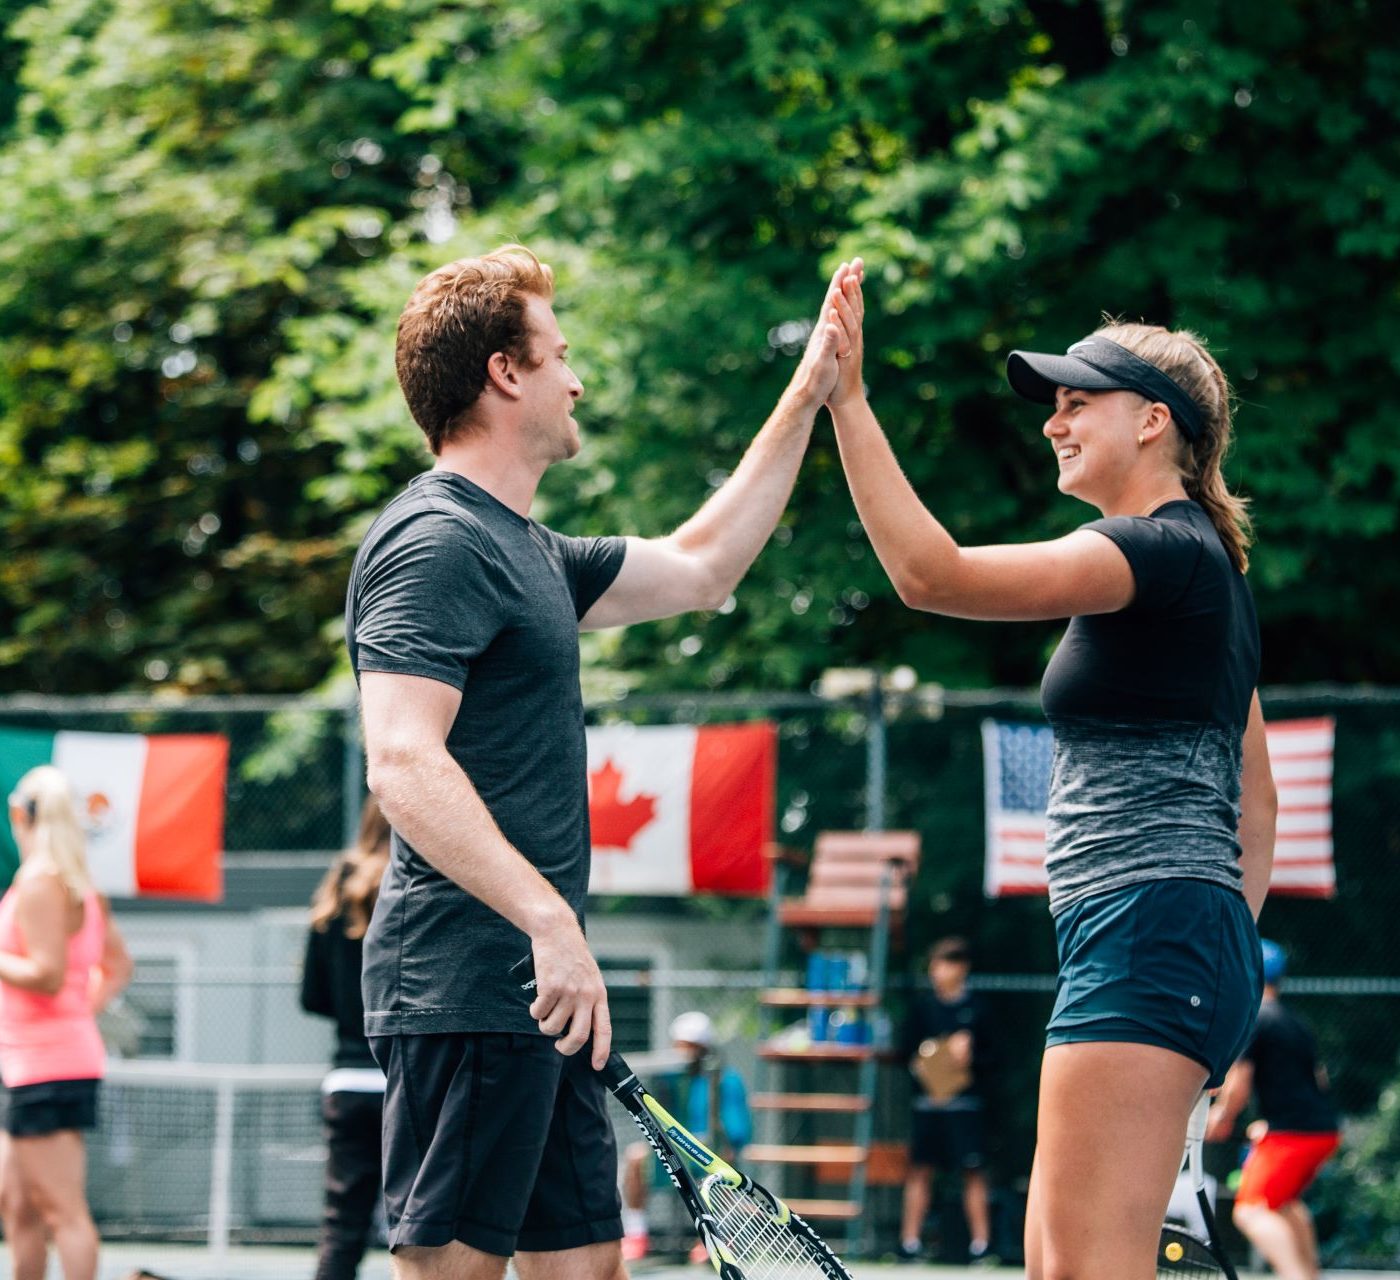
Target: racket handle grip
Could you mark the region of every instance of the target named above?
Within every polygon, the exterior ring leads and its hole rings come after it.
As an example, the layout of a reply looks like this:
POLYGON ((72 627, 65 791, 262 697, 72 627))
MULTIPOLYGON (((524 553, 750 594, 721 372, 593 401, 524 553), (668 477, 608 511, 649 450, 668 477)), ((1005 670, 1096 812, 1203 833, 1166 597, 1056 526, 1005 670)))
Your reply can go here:
MULTIPOLYGON (((620 1054, 615 1051, 610 1054, 605 1065, 598 1073, 609 1090, 619 1095, 636 1091, 641 1086, 634 1073, 620 1054)), ((591 1038, 589 1044, 581 1052, 586 1053, 591 1049, 591 1038)))
POLYGON ((527 1004, 532 1003, 537 993, 537 984, 532 952, 527 952, 523 957, 512 965, 507 974, 508 978, 515 986, 527 1004))
POLYGON ((1203 1141, 1207 1127, 1208 1115, 1211 1101, 1209 1093, 1203 1091, 1194 1105, 1188 1122, 1187 1133, 1188 1143, 1198 1143, 1203 1141))

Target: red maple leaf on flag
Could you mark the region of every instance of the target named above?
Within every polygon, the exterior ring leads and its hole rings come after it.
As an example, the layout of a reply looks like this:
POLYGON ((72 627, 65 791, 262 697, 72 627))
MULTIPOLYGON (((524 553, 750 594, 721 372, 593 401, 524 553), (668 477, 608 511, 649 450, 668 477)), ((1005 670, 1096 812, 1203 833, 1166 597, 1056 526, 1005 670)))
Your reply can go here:
POLYGON ((639 794, 624 803, 619 797, 623 774, 609 757, 598 770, 590 772, 590 816, 593 847, 629 850, 634 837, 655 818, 657 796, 639 794))

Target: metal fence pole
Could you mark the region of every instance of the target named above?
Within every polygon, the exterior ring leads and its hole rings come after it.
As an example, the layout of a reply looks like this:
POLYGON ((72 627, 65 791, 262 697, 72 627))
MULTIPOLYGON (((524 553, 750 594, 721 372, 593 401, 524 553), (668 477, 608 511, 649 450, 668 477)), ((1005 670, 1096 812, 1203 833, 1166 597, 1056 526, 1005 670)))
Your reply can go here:
POLYGON ((342 720, 343 758, 342 833, 341 848, 350 848, 354 843, 357 836, 364 789, 364 772, 359 737, 358 700, 354 699, 344 708, 342 720))
POLYGON ((233 1080, 221 1077, 216 1086, 213 1144, 211 1168, 209 1212, 209 1248, 215 1260, 221 1262, 227 1258, 231 1231, 231 1209, 235 1095, 233 1080))
POLYGON ((866 734, 866 772, 865 827, 866 831, 883 831, 886 824, 885 804, 886 794, 886 730, 884 697, 880 670, 871 668, 866 734))

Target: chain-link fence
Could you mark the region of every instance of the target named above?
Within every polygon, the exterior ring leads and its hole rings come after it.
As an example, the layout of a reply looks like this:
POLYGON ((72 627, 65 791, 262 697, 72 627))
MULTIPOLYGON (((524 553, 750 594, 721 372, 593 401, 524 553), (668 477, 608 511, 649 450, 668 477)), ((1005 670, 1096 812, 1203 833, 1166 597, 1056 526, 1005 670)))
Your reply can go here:
MULTIPOLYGON (((94 1209, 107 1236, 234 1241, 310 1241, 318 1217, 324 1152, 319 1128, 318 1079, 331 1047, 327 1025, 295 1011, 295 975, 283 972, 201 985, 193 1004, 214 1008, 229 1023, 252 1011, 256 1020, 243 1023, 249 1053, 260 1043, 271 1064, 261 1067, 140 1060, 116 1063, 104 1096, 101 1130, 90 1141, 94 1209)), ((1016 1259, 1034 1131, 1036 1071, 1053 989, 1050 976, 983 974, 977 980, 995 1035, 994 1069, 989 1073, 988 1138, 996 1251, 1003 1259, 1016 1259)), ((1370 1102, 1350 1106, 1344 1155, 1328 1167, 1311 1196, 1329 1265, 1391 1267, 1400 1262, 1395 1088, 1392 1070, 1370 1102)), ((666 1029, 674 1015, 694 1008, 706 1012, 716 1025, 724 1059, 754 1088, 760 1071, 757 1054, 759 973, 752 963, 739 970, 661 971, 614 958, 607 966, 619 1047, 645 1063, 667 1040, 666 1029)), ((1371 1035, 1391 1036, 1400 1011, 1400 984, 1299 978, 1287 997, 1320 1034, 1340 1097, 1357 1093, 1357 1046, 1371 1035)), ((886 1144, 908 1134, 909 1078, 891 1061, 882 1073, 875 1131, 886 1144)), ((960 1261, 967 1245, 955 1185, 940 1186, 932 1222, 934 1249, 949 1261, 960 1261)), ((869 1192, 867 1228, 877 1248, 890 1248, 896 1238, 900 1190, 897 1180, 877 1177, 869 1192)), ((754 1171, 787 1195, 839 1196, 841 1170, 807 1172, 767 1167, 754 1171)), ((793 1143, 849 1140, 842 1116, 783 1119, 784 1128, 758 1135, 767 1140, 793 1143)), ((663 1187, 651 1197, 657 1243, 678 1243, 685 1228, 663 1187)), ((800 1087, 817 1090, 849 1087, 842 1068, 812 1066, 800 1087)), ((1243 1153, 1225 1145, 1209 1149, 1211 1171, 1226 1181, 1243 1153)), ((620 1151, 638 1138, 620 1107, 613 1115, 620 1151)), ((616 942, 603 919, 592 931, 600 952, 616 942)), ((907 989, 895 988, 886 1003, 898 1013, 907 989)))
MULTIPOLYGON (((136 699, 25 700, 0 698, 0 723, 32 727, 140 732, 222 732, 230 738, 225 902, 216 907, 144 902, 119 903, 118 914, 138 961, 137 978, 107 1028, 116 1051, 142 1060, 313 1067, 327 1060, 330 1029, 297 1008, 297 979, 308 897, 331 855, 353 828, 364 780, 351 708, 306 700, 198 699, 175 705, 136 699)), ((910 900, 906 952, 895 957, 888 1011, 898 1021, 914 953, 943 932, 969 936, 998 1037, 991 1146, 1000 1251, 1011 1255, 1034 1135, 1035 1080, 1054 967, 1053 931, 1043 898, 985 898, 981 723, 985 718, 1037 720, 1036 698, 1029 692, 958 693, 926 689, 828 700, 813 695, 637 697, 590 708, 592 722, 708 723, 765 717, 779 724, 778 840, 802 848, 821 830, 877 825, 920 831, 924 855, 910 900)), ((1338 893, 1329 900, 1271 898, 1260 924, 1291 953, 1286 996, 1315 1029, 1348 1130, 1343 1154, 1327 1168, 1312 1197, 1331 1265, 1400 1263, 1400 963, 1393 926, 1400 904, 1400 690, 1269 690, 1263 699, 1269 719, 1328 715, 1336 720, 1333 819, 1338 893)), ((752 901, 604 898, 590 904, 590 938, 610 971, 619 1043, 636 1052, 664 1047, 671 1017, 690 1007, 710 1013, 736 1067, 753 1079, 765 905, 752 901)), ((231 1232, 265 1238, 310 1232, 320 1183, 313 1106, 306 1139, 276 1157, 306 1194, 278 1191, 275 1223, 257 1209, 255 1189, 275 1184, 256 1161, 229 1184, 255 1200, 228 1208, 231 1232)), ((908 1081, 900 1070, 885 1071, 878 1132, 895 1140, 905 1131, 908 1081)), ((109 1111, 110 1141, 136 1165, 139 1099, 109 1111)), ((94 1194, 108 1230, 176 1231, 114 1201, 94 1194)), ((875 1187, 871 1211, 876 1243, 891 1243, 899 1189, 875 1187)), ((951 1188, 942 1221, 950 1258, 958 1252, 958 1217, 951 1188)), ((1239 1153, 1219 1147, 1211 1155, 1223 1176, 1239 1153)), ((186 1229, 206 1232, 209 1222, 190 1209, 186 1229)), ((301 1133, 284 1115, 271 1128, 301 1133)), ((304 1071, 299 1092, 315 1101, 304 1071)))

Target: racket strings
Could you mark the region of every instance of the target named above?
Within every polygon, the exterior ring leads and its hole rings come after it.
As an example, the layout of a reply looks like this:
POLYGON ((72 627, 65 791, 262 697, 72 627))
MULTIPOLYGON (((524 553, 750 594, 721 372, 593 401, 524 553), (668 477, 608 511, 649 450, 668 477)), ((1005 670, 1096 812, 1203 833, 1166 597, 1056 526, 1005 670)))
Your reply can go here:
POLYGON ((790 1229, 775 1222, 767 1212, 742 1192, 719 1180, 707 1180, 703 1196, 714 1217, 714 1233, 742 1269, 747 1280, 803 1280, 807 1277, 823 1277, 827 1274, 818 1264, 800 1238, 790 1229))

